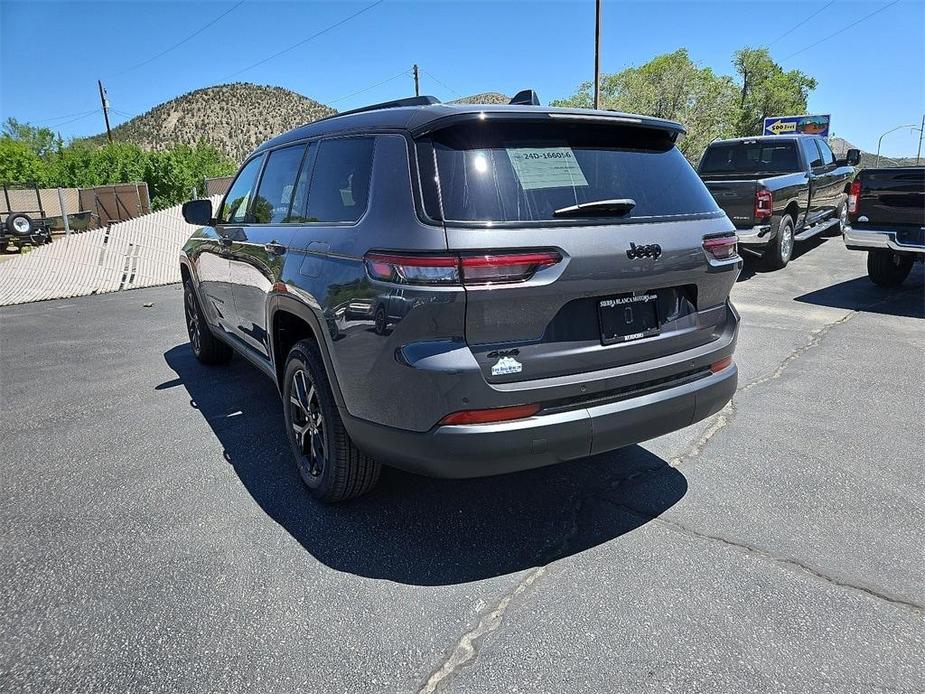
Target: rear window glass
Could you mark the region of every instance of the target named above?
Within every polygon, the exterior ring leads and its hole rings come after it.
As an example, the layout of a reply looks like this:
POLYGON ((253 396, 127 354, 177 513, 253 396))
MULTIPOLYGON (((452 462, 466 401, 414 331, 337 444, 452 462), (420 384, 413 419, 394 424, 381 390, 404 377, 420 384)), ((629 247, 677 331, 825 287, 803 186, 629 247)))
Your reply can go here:
MULTIPOLYGON (((692 168, 664 132, 631 127, 582 123, 490 123, 478 122, 449 128, 433 135, 432 143, 435 155, 444 220, 467 222, 528 222, 560 220, 553 212, 575 205, 605 200, 632 199, 636 204, 626 215, 611 215, 608 221, 707 213, 719 209, 692 168)), ((433 217, 434 200, 429 200, 425 175, 425 208, 433 217)), ((569 223, 586 223, 590 218, 584 218, 569 223)))
POLYGON ((321 141, 315 163, 304 217, 310 222, 357 222, 367 209, 374 148, 374 138, 359 137, 321 141))
POLYGON ((705 153, 700 165, 700 172, 706 174, 737 173, 784 173, 800 171, 800 164, 795 144, 791 139, 782 142, 758 141, 748 141, 733 143, 726 143, 710 145, 705 153))
POLYGON ((293 195, 293 191, 305 149, 304 145, 275 150, 270 154, 261 178, 250 216, 250 221, 261 224, 284 222, 288 215, 293 195))

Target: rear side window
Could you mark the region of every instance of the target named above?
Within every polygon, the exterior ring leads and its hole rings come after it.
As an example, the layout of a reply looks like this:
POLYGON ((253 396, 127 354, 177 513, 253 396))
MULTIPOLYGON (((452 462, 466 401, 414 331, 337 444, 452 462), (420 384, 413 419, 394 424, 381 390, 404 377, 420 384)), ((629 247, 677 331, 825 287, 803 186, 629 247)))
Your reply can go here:
POLYGON ((354 223, 358 221, 367 210, 374 148, 374 137, 326 140, 319 143, 307 201, 306 221, 335 223, 340 222, 354 223))
POLYGON ((822 160, 816 142, 813 138, 802 138, 800 141, 806 160, 811 168, 822 166, 822 160))
POLYGON ((800 171, 799 157, 793 140, 774 141, 764 140, 747 140, 742 142, 728 143, 719 143, 708 146, 700 165, 700 172, 704 174, 729 174, 787 173, 800 171))
POLYGON ((294 189, 305 149, 303 145, 271 151, 261 178, 248 221, 259 224, 283 223, 288 217, 294 189))
POLYGON ((244 224, 249 204, 251 194, 254 188, 255 180, 264 157, 259 155, 250 161, 243 167, 226 195, 222 209, 219 216, 220 223, 227 224, 244 224))
MULTIPOLYGON (((576 204, 628 198, 636 202, 629 214, 608 218, 608 222, 713 212, 719 209, 696 174, 665 132, 632 127, 581 123, 476 123, 455 126, 436 133, 432 139, 436 160, 444 220, 464 222, 525 222, 564 221, 553 212, 576 204)), ((435 191, 428 192, 428 179, 423 177, 425 209, 433 210, 435 191)))

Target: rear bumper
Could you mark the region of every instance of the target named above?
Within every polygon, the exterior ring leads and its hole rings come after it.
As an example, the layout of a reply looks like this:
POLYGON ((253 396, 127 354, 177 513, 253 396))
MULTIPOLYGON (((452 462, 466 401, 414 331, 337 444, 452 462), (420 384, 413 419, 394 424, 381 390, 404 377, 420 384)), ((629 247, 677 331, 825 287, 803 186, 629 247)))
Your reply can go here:
POLYGON ((925 254, 925 246, 905 244, 897 240, 897 231, 866 229, 861 231, 850 226, 846 226, 842 236, 848 249, 853 250, 888 249, 900 252, 925 254))
POLYGON ((486 476, 534 468, 605 452, 660 436, 697 422, 721 410, 734 394, 737 383, 737 367, 733 364, 718 373, 704 376, 693 381, 647 394, 598 405, 492 424, 439 426, 427 432, 413 432, 384 426, 346 416, 344 420, 351 437, 360 448, 384 462, 409 471, 436 477, 459 478, 486 476))
POLYGON ((747 249, 761 249, 767 246, 774 237, 771 224, 765 224, 744 228, 737 228, 736 233, 739 245, 747 249))

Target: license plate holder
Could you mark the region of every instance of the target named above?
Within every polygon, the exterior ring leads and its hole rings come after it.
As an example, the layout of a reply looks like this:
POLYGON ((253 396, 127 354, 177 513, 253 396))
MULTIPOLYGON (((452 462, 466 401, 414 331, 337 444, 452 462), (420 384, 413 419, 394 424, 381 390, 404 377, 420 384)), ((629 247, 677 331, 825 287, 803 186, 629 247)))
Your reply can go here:
POLYGON ((658 296, 652 292, 640 295, 627 295, 611 297, 598 301, 598 312, 602 344, 607 345, 632 341, 660 334, 660 326, 658 312, 658 296))

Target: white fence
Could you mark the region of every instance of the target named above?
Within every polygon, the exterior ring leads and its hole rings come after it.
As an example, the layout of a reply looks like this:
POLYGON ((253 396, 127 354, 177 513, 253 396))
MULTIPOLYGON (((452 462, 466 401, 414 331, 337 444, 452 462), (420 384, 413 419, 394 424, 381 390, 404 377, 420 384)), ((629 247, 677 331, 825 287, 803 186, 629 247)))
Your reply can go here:
MULTIPOLYGON (((52 299, 90 295, 179 282, 179 251, 195 228, 182 219, 180 206, 176 206, 103 228, 69 236, 38 248, 29 253, 0 263, 0 306, 52 299)), ((220 197, 212 199, 215 206, 220 197)))

